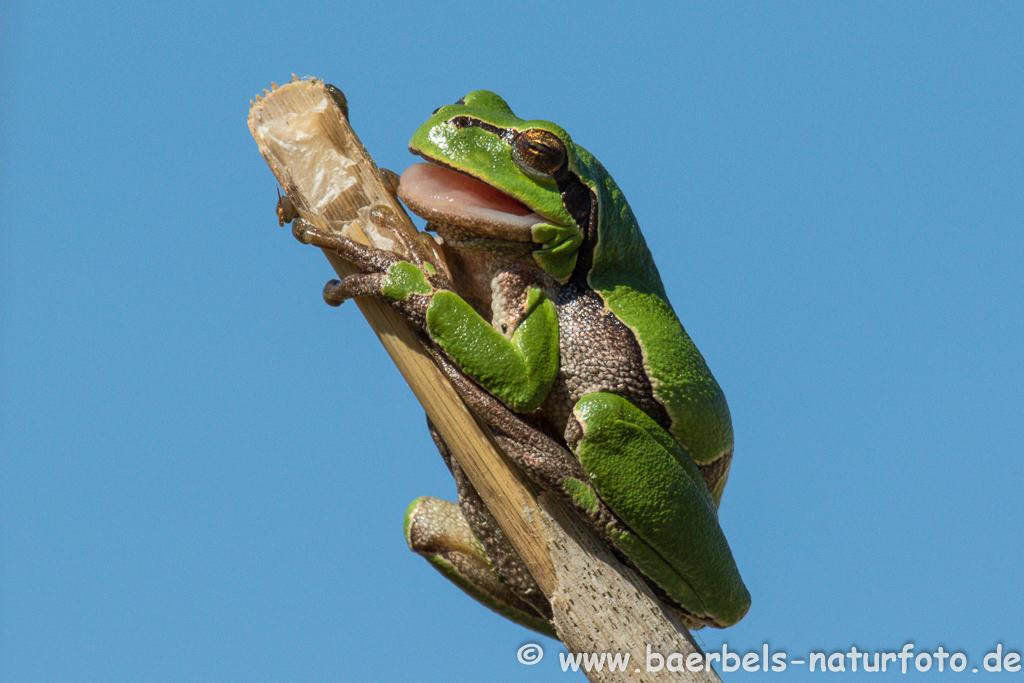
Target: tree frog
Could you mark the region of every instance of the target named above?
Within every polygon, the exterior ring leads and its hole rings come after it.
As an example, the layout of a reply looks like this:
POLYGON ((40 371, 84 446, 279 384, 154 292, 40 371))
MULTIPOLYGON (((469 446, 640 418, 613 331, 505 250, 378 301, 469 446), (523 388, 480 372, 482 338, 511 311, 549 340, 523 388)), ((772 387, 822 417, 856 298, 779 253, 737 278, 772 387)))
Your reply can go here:
MULTIPOLYGON (((332 304, 357 296, 376 296, 406 317, 423 335, 439 363, 474 410, 488 423, 512 459, 539 485, 566 500, 626 562, 635 567, 690 628, 730 626, 743 618, 751 601, 716 515, 734 451, 731 418, 723 393, 670 305, 657 269, 625 197, 601 164, 558 126, 544 120, 523 120, 495 93, 474 90, 454 104, 440 108, 413 134, 409 150, 427 160, 404 171, 397 195, 442 238, 447 249, 471 264, 458 284, 420 257, 405 258, 322 232, 298 218, 293 229, 299 240, 334 250, 362 272, 326 286, 325 297, 332 304)), ((406 511, 405 530, 409 545, 479 602, 528 627, 551 635, 550 605, 433 428, 434 439, 457 481, 459 505, 427 497, 414 501, 406 511)))

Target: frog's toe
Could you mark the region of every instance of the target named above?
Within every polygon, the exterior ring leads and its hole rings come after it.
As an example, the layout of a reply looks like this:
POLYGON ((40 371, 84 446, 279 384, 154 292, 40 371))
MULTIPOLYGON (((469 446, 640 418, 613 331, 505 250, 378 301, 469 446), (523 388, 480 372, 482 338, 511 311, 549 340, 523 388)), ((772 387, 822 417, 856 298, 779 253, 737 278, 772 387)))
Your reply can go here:
MULTIPOLYGON (((298 241, 304 244, 308 244, 312 243, 316 229, 313 225, 306 220, 293 214, 291 222, 292 226, 292 234, 298 241)), ((286 221, 284 217, 279 210, 279 219, 283 225, 286 221)))
POLYGON ((332 306, 338 306, 347 300, 361 296, 379 296, 385 279, 381 273, 360 274, 356 273, 341 280, 331 280, 326 283, 323 292, 323 297, 326 303, 332 306))

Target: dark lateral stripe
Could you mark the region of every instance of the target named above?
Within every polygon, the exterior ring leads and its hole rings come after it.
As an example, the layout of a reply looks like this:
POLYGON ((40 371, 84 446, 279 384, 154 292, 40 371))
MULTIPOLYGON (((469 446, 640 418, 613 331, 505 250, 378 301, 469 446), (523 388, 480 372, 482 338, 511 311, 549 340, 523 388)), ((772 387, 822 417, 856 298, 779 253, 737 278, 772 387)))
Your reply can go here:
POLYGON ((449 121, 458 129, 473 127, 477 127, 496 135, 505 140, 511 143, 519 131, 513 129, 501 128, 485 122, 473 117, 463 115, 454 117, 449 121))

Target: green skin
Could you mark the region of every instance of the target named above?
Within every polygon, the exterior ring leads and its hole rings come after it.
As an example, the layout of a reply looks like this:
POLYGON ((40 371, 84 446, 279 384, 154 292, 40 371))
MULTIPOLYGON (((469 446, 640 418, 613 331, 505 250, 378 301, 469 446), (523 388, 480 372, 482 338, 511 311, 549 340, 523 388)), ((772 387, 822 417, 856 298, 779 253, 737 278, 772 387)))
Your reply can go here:
MULTIPOLYGON (((733 452, 731 421, 723 394, 668 302, 659 274, 627 202, 603 167, 554 123, 522 120, 494 93, 476 90, 455 104, 439 108, 413 135, 409 149, 437 166, 420 171, 442 183, 465 183, 489 202, 496 196, 502 210, 519 202, 511 220, 466 210, 459 202, 434 202, 404 174, 398 195, 444 238, 452 251, 475 255, 476 292, 490 290, 483 307, 466 286, 459 290, 419 259, 402 260, 319 234, 307 223, 295 228, 301 240, 337 250, 366 273, 329 284, 324 296, 333 304, 353 296, 374 295, 388 302, 427 334, 442 365, 470 403, 491 426, 514 461, 535 481, 567 500, 624 559, 636 567, 691 628, 732 626, 746 614, 750 600, 716 516, 733 452), (489 304, 490 322, 477 311, 489 304)), ((481 501, 435 434, 436 440, 459 485, 460 507, 425 497, 410 504, 405 524, 409 545, 474 598, 527 627, 550 634, 550 609, 481 501)))

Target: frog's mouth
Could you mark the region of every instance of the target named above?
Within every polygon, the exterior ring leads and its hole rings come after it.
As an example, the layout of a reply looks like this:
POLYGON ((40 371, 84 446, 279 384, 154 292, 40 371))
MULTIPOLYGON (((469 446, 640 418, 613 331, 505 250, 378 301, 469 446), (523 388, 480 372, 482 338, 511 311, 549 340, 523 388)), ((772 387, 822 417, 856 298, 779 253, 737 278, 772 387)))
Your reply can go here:
POLYGON ((447 241, 457 246, 470 247, 498 242, 511 243, 532 243, 532 227, 547 220, 514 198, 472 177, 432 163, 418 163, 409 167, 401 176, 398 195, 413 212, 428 221, 428 229, 434 229, 447 241))

